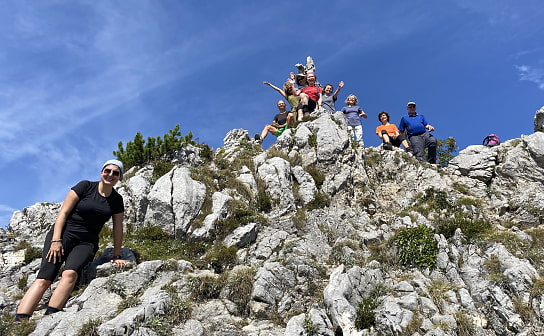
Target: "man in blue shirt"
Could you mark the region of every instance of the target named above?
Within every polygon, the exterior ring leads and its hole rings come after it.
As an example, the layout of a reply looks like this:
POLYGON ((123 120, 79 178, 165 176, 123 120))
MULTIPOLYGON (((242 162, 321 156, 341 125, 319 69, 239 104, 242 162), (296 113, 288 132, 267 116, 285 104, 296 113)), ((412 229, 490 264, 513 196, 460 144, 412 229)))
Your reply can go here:
POLYGON ((424 116, 416 114, 416 104, 410 101, 407 105, 408 115, 403 117, 400 122, 398 128, 400 132, 406 131, 414 154, 419 161, 426 161, 432 164, 436 164, 436 150, 437 142, 436 138, 429 133, 430 132, 434 131, 434 127, 429 124, 424 116), (427 158, 426 160, 424 151, 427 147, 427 158))

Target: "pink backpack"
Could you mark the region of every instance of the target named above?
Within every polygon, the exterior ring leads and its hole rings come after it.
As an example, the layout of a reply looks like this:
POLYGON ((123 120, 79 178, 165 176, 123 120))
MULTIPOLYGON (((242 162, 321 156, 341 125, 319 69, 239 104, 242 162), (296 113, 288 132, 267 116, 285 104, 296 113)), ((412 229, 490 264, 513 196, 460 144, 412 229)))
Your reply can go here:
POLYGON ((484 145, 490 147, 496 146, 500 145, 500 138, 495 134, 489 134, 489 135, 485 137, 482 143, 482 145, 484 145))

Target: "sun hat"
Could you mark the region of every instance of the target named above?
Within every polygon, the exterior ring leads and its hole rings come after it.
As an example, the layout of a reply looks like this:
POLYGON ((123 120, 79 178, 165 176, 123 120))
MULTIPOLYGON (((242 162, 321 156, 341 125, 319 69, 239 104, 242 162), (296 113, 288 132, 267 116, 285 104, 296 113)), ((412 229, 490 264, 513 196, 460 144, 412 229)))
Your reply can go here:
POLYGON ((119 180, 121 180, 123 179, 124 171, 124 167, 122 162, 118 160, 114 159, 113 159, 106 161, 103 165, 101 171, 107 166, 110 165, 114 165, 120 168, 120 175, 119 180))
POLYGON ((408 102, 407 105, 408 106, 412 105, 416 105, 416 103, 411 101, 412 102, 408 102))

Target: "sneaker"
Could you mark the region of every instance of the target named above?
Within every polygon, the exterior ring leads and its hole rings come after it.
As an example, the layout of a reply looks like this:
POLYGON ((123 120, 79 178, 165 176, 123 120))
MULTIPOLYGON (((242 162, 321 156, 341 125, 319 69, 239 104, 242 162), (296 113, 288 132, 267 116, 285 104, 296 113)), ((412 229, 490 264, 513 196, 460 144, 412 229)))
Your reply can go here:
POLYGON ((384 143, 383 146, 384 149, 387 150, 392 150, 392 144, 388 143, 384 143))
POLYGON ((407 153, 413 153, 413 151, 411 147, 408 147, 404 149, 407 153))

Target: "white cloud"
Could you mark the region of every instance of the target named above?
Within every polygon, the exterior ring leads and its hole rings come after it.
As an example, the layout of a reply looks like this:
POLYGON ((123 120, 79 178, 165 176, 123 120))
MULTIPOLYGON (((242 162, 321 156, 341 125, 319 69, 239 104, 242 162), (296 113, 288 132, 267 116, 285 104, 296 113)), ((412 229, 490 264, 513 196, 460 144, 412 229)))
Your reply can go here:
POLYGON ((515 66, 519 73, 520 80, 533 82, 537 85, 539 89, 544 90, 544 69, 527 65, 515 66))
POLYGON ((12 216, 14 211, 17 211, 11 207, 6 205, 0 204, 0 228, 7 228, 7 227, 12 216))

